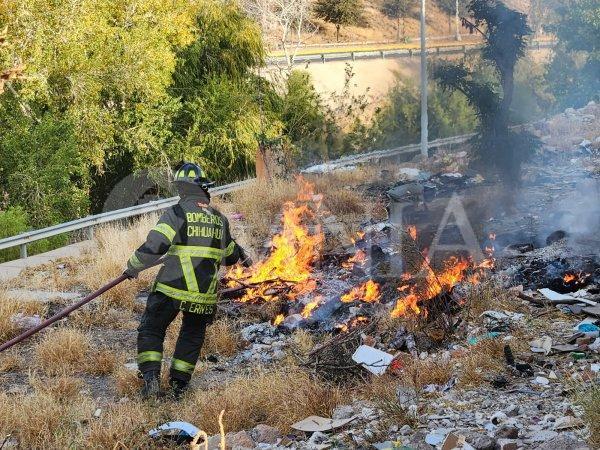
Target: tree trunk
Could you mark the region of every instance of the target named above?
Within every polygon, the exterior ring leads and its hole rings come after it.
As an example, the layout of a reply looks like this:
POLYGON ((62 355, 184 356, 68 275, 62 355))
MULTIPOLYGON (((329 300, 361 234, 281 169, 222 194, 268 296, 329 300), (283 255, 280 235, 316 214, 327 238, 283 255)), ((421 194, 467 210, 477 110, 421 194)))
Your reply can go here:
POLYGON ((399 42, 400 42, 400 24, 401 18, 398 14, 397 18, 396 31, 397 31, 396 36, 396 41, 399 42))
POLYGON ((459 7, 459 0, 456 0, 455 7, 455 21, 456 35, 455 37, 457 41, 461 41, 461 36, 460 31, 461 25, 460 27, 459 7))
POLYGON ((503 92, 503 96, 502 100, 500 104, 500 115, 502 127, 503 126, 507 127, 509 122, 509 117, 510 107, 512 103, 514 88, 514 65, 513 67, 499 68, 501 77, 501 83, 503 92))
POLYGON ((339 42, 339 37, 340 29, 341 25, 340 24, 336 24, 336 42, 339 42))

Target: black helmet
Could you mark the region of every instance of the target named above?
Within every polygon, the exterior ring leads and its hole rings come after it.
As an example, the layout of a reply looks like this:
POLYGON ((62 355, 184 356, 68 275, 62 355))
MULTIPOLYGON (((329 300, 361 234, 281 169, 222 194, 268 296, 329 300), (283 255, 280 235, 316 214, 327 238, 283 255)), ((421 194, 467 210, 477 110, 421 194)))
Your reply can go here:
POLYGON ((184 163, 175 173, 173 182, 178 184, 183 183, 190 184, 201 187, 202 189, 206 189, 214 185, 216 183, 208 179, 205 173, 201 167, 196 164, 187 162, 189 163, 184 163))

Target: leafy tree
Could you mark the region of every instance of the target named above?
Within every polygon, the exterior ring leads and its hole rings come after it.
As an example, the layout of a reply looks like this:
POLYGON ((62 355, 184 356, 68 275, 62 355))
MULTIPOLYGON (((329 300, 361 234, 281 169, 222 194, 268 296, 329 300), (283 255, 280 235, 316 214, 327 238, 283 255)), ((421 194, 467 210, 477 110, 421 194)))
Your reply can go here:
POLYGON ((600 33, 600 6, 596 0, 567 0, 558 12, 558 23, 548 27, 558 37, 558 43, 551 63, 548 69, 546 76, 561 108, 569 106, 582 106, 590 100, 598 97, 600 90, 600 43, 598 37, 600 33))
POLYGON ((318 0, 315 5, 315 12, 316 16, 335 25, 336 29, 336 40, 339 41, 339 33, 342 26, 353 25, 359 24, 363 17, 363 6, 361 0, 318 0))
POLYGON ((517 180, 521 164, 532 150, 536 148, 536 141, 528 132, 517 133, 509 129, 509 115, 514 89, 514 72, 516 63, 524 54, 526 44, 525 39, 531 32, 524 14, 506 7, 503 3, 492 0, 472 0, 468 7, 472 17, 463 19, 463 25, 482 34, 485 40, 482 56, 484 60, 492 64, 498 82, 483 79, 464 64, 443 63, 435 69, 434 76, 443 87, 451 91, 457 90, 465 94, 470 104, 476 109, 480 122, 480 132, 475 142, 478 153, 478 161, 483 169, 496 169, 507 179, 517 180), (497 92, 500 86, 501 93, 497 92))
POLYGON ((381 7, 381 11, 388 17, 396 20, 396 40, 400 42, 401 36, 405 35, 405 18, 410 12, 413 6, 413 2, 410 0, 384 0, 381 7))

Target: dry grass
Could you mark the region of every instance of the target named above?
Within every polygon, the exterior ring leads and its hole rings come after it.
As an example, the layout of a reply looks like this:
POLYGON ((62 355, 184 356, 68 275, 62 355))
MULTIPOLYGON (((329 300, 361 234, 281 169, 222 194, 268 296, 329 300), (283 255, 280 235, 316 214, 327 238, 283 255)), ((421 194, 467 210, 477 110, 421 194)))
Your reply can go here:
POLYGON ((293 181, 273 180, 271 184, 263 182, 254 184, 251 188, 238 191, 232 193, 231 197, 234 209, 243 215, 246 227, 246 241, 255 247, 260 248, 268 237, 271 235, 271 226, 279 223, 278 216, 281 212, 283 204, 296 198, 298 190, 297 184, 293 181))
POLYGON ((483 312, 489 310, 504 310, 515 311, 520 308, 520 300, 515 299, 515 294, 500 286, 491 279, 483 279, 480 283, 470 286, 466 296, 464 310, 468 319, 477 321, 483 312))
POLYGON ((205 340, 202 349, 202 356, 213 354, 226 357, 233 356, 240 348, 241 339, 238 328, 233 320, 225 317, 217 320, 207 328, 205 340))
POLYGON ((87 356, 82 369, 87 373, 95 375, 108 375, 113 373, 119 365, 124 363, 125 357, 117 353, 113 350, 105 349, 96 350, 87 356))
POLYGON ((8 351, 0 354, 0 373, 8 372, 12 372, 20 370, 24 367, 24 361, 20 356, 13 352, 8 352, 8 351))
POLYGON ((580 391, 575 400, 583 407, 584 413, 584 419, 588 423, 590 434, 588 442, 594 448, 600 448, 600 386, 597 385, 580 391))
MULTIPOLYGON (((80 272, 79 278, 83 284, 92 290, 96 290, 109 281, 120 276, 125 268, 129 258, 136 248, 144 242, 149 231, 157 223, 158 215, 148 215, 142 217, 131 226, 110 225, 99 229, 94 235, 98 244, 98 250, 93 261, 80 272)), ((135 307, 134 298, 140 290, 148 287, 153 279, 158 269, 154 268, 142 272, 136 280, 126 280, 103 295, 101 301, 115 307, 119 307, 131 310, 135 307)))
POLYGON ((124 367, 121 367, 114 372, 113 377, 115 384, 116 391, 122 396, 130 397, 134 397, 138 394, 140 389, 142 385, 142 381, 138 376, 136 371, 130 370, 124 367))
POLYGON ((129 402, 124 404, 115 404, 103 409, 101 416, 97 419, 92 420, 89 425, 89 432, 86 443, 86 448, 103 449, 114 449, 157 448, 157 444, 148 435, 149 429, 167 421, 168 417, 161 417, 162 410, 151 403, 129 402))
POLYGON ((503 373, 506 367, 504 352, 504 347, 505 343, 500 339, 485 339, 472 346, 462 355, 460 355, 458 367, 459 373, 459 385, 463 387, 476 387, 489 378, 503 373))
POLYGON ((43 315, 45 308, 43 303, 32 301, 25 301, 11 298, 6 291, 0 291, 0 341, 5 341, 19 334, 19 332, 23 331, 18 322, 14 320, 16 315, 20 313, 26 316, 39 315, 43 315))
POLYGON ((55 398, 57 402, 67 402, 72 400, 79 396, 83 387, 83 383, 81 379, 76 377, 66 375, 62 375, 57 377, 39 378, 32 376, 29 381, 35 392, 49 395, 55 398))
POLYGON ((137 328, 138 322, 134 316, 132 310, 116 309, 107 304, 89 304, 77 310, 69 316, 69 322, 71 326, 85 330, 94 327, 99 327, 123 330, 132 330, 137 328))
POLYGON ((307 372, 296 368, 286 368, 269 372, 255 370, 244 376, 240 376, 224 384, 205 390, 198 390, 182 404, 180 415, 210 434, 218 432, 216 418, 221 410, 225 409, 224 421, 229 432, 250 428, 261 422, 273 426, 283 431, 289 430, 291 424, 310 415, 319 415, 328 417, 334 407, 344 401, 343 392, 338 388, 311 379, 307 372))
POLYGON ((377 377, 373 377, 364 384, 358 388, 358 395, 366 400, 374 403, 377 407, 383 411, 386 422, 401 426, 405 424, 414 425, 414 419, 407 414, 407 409, 409 405, 403 405, 399 402, 397 394, 397 389, 401 386, 401 382, 397 377, 387 374, 377 377))
POLYGON ((89 337, 81 331, 70 328, 60 328, 48 331, 34 349, 34 359, 37 365, 48 374, 63 374, 79 372, 83 370, 91 353, 91 345, 89 337))
POLYGON ((84 398, 80 398, 76 401, 62 402, 57 401, 56 392, 51 393, 37 391, 29 395, 11 396, 0 392, 0 432, 2 436, 10 435, 18 441, 20 448, 36 449, 63 448, 71 447, 81 433, 82 422, 87 419, 93 410, 89 401, 84 398))

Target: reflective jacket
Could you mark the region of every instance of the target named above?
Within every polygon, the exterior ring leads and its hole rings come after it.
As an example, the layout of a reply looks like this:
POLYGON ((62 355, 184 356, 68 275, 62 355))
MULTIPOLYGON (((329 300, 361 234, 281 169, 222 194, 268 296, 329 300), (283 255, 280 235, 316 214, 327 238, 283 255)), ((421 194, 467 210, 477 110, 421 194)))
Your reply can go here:
POLYGON ((208 205, 209 199, 202 194, 182 198, 178 204, 166 210, 154 228, 150 231, 144 244, 138 248, 128 261, 128 268, 137 271, 145 269, 155 262, 163 255, 167 255, 164 263, 156 278, 152 291, 158 291, 177 301, 181 310, 202 314, 210 314, 214 311, 217 298, 218 274, 221 264, 230 265, 235 264, 244 254, 243 249, 232 239, 227 218, 218 211, 208 205))

